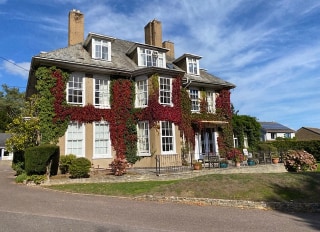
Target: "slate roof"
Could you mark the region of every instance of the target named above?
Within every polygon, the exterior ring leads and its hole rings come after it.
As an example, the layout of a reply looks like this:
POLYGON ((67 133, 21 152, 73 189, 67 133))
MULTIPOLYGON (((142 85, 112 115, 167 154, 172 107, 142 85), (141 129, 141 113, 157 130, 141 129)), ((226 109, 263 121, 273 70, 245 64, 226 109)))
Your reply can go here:
POLYGON ((0 147, 5 147, 5 141, 12 135, 5 133, 0 133, 0 147))
POLYGON ((261 125, 261 130, 265 132, 276 132, 291 133, 295 133, 295 131, 279 123, 275 122, 259 122, 261 125))
MULTIPOLYGON (((143 71, 148 71, 148 69, 162 73, 167 73, 169 72, 179 74, 183 76, 184 80, 192 80, 195 85, 204 86, 216 86, 216 88, 229 88, 227 89, 235 88, 235 85, 211 74, 202 69, 200 71, 200 75, 195 75, 187 74, 170 60, 167 60, 167 68, 147 67, 140 67, 128 56, 128 52, 135 46, 144 46, 153 47, 157 49, 167 50, 166 49, 157 47, 114 38, 112 38, 111 45, 111 61, 106 61, 92 58, 84 45, 88 44, 88 39, 83 43, 81 43, 49 52, 43 52, 37 55, 32 58, 31 66, 27 90, 27 96, 30 96, 34 90, 35 80, 33 76, 36 69, 39 65, 55 66, 69 70, 78 71, 109 74, 122 75, 130 77, 137 75, 141 75, 143 71)), ((88 38, 96 34, 89 33, 88 38)), ((111 37, 105 37, 110 40, 111 37)))

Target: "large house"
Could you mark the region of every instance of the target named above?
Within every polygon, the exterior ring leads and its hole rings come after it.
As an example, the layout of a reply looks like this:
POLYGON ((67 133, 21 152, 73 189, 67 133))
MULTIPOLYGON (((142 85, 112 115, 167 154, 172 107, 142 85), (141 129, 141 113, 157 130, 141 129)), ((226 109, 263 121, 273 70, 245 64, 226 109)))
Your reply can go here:
POLYGON ((277 139, 275 138, 286 138, 291 139, 295 137, 295 131, 279 123, 275 122, 259 122, 261 125, 261 141, 273 141, 277 139))
MULTIPOLYGON (((35 94, 45 94, 43 89, 49 88, 51 95, 46 97, 51 101, 53 112, 41 114, 40 119, 52 115, 52 119, 48 123, 58 123, 63 128, 63 122, 68 121, 64 132, 59 138, 58 143, 61 155, 73 154, 90 159, 94 166, 107 167, 115 157, 134 156, 139 158, 133 162, 136 167, 152 167, 156 165, 155 155, 169 157, 181 164, 183 156, 186 152, 195 159, 199 159, 205 154, 210 153, 220 155, 232 142, 230 90, 236 86, 209 73, 200 66, 201 56, 186 53, 176 58, 174 51, 174 43, 169 41, 162 41, 162 23, 156 20, 150 22, 144 27, 145 37, 145 43, 133 42, 91 32, 84 40, 84 14, 77 10, 71 10, 69 16, 68 47, 63 48, 48 52, 44 52, 32 57, 31 66, 26 94, 28 98, 35 94), (51 70, 51 75, 43 76, 39 70, 51 70), (69 77, 64 81, 65 74, 69 77), (45 80, 49 84, 42 84, 45 80)), ((45 139, 51 129, 41 130, 41 138, 45 139)))
POLYGON ((301 128, 297 130, 296 135, 296 139, 300 141, 320 140, 320 130, 319 128, 305 127, 301 127, 301 128))

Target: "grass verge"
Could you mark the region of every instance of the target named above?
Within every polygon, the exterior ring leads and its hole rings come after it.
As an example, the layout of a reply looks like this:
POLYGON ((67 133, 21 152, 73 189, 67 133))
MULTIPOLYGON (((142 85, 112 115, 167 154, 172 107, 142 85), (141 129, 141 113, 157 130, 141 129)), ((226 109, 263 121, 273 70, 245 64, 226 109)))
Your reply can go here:
POLYGON ((320 194, 320 172, 315 172, 311 173, 287 173, 253 174, 213 174, 190 179, 169 181, 149 181, 139 182, 117 183, 101 183, 71 184, 50 186, 47 188, 64 191, 82 193, 118 196, 137 196, 141 195, 168 196, 190 197, 203 198, 228 199, 235 200, 270 201, 287 202, 287 201, 304 202, 315 202, 320 203, 319 192, 320 194))

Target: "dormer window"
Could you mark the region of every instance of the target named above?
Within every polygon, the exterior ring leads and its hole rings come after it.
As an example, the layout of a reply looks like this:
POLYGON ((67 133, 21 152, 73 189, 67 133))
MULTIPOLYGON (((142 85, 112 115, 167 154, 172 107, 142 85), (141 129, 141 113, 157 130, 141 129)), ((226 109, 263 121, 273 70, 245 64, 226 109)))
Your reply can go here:
POLYGON ((191 74, 194 74, 199 75, 199 60, 194 58, 191 58, 187 57, 187 66, 188 68, 187 72, 191 74))
POLYGON ((172 62, 180 68, 184 70, 187 74, 200 75, 199 66, 200 68, 199 62, 202 57, 197 55, 187 53, 185 54, 184 54, 172 62))
POLYGON ((96 59, 100 59, 104 60, 111 61, 111 42, 106 40, 98 39, 93 38, 92 41, 92 57, 96 59))
POLYGON ((138 64, 139 62, 139 66, 154 67, 165 67, 165 65, 164 54, 161 52, 149 49, 143 48, 138 48, 139 59, 138 64))

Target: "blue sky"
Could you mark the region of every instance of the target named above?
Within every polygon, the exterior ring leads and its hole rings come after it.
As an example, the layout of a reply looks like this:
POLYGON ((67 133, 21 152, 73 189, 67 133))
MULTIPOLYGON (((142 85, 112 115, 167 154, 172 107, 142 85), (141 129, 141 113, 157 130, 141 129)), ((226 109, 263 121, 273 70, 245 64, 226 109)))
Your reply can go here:
POLYGON ((316 0, 212 0, 131 0, 52 0, 48 1, 30 0, 0 0, 0 26, 1 30, 0 45, 0 84, 19 87, 21 91, 25 91, 31 58, 43 51, 50 51, 67 46, 68 12, 73 9, 79 9, 85 16, 85 36, 90 32, 98 33, 136 42, 144 42, 144 27, 152 18, 162 21, 163 40, 169 40, 175 43, 175 53, 177 58, 184 53, 190 53, 202 56, 200 66, 213 74, 233 83, 237 86, 232 92, 232 102, 241 115, 250 115, 261 121, 275 121, 296 130, 303 126, 320 128, 320 2, 316 0))

